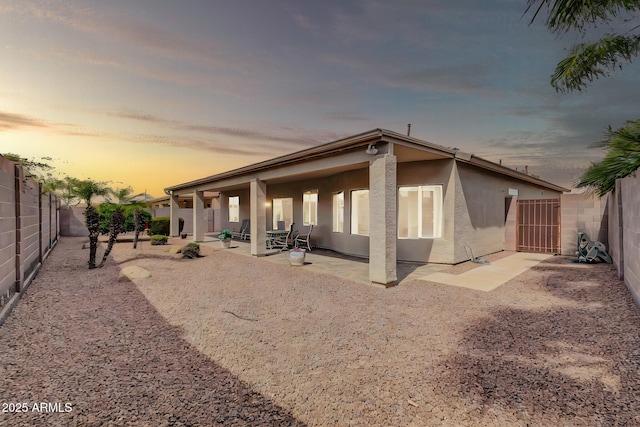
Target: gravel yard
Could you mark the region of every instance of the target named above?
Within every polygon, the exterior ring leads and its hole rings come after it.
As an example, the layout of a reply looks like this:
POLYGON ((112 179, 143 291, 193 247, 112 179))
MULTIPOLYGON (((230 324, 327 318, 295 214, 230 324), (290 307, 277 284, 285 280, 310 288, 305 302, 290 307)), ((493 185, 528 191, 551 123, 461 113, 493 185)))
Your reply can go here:
POLYGON ((564 257, 554 257, 489 293, 414 280, 386 290, 238 254, 209 245, 202 246, 203 259, 184 260, 146 242, 135 252, 129 243, 118 244, 105 268, 87 271, 88 250, 82 250, 82 239, 63 238, 0 332, 3 349, 0 356, 2 402, 59 402, 72 404, 70 413, 2 413, 0 425, 191 426, 225 425, 544 426, 640 426, 640 313, 610 265, 572 264, 564 257), (133 265, 149 270, 151 277, 134 281, 118 280, 119 269, 133 265))

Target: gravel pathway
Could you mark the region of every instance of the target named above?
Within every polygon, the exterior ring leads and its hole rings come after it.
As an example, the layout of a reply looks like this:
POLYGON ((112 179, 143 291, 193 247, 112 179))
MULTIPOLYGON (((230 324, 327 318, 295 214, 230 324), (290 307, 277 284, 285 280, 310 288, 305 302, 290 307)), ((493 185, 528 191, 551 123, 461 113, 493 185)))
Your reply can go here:
POLYGON ((181 329, 170 325, 163 319, 130 281, 118 281, 119 267, 112 261, 101 269, 87 270, 88 250, 82 250, 82 238, 62 238, 17 307, 0 330, 0 341, 3 347, 0 353, 0 392, 2 408, 0 426, 121 426, 304 425, 293 418, 288 412, 253 390, 248 385, 204 355, 183 339, 181 329))
POLYGON ((415 280, 394 288, 382 289, 249 257, 203 245, 204 258, 185 260, 147 243, 134 252, 128 243, 115 245, 114 256, 102 270, 86 271, 87 250, 81 251, 79 239, 62 239, 35 282, 0 331, 5 350, 0 355, 3 380, 0 390, 5 402, 71 402, 73 410, 68 413, 2 414, 0 425, 256 425, 506 426, 640 426, 640 313, 610 266, 575 264, 556 256, 489 293, 415 280), (151 278, 118 282, 118 269, 135 265, 151 272, 151 278))

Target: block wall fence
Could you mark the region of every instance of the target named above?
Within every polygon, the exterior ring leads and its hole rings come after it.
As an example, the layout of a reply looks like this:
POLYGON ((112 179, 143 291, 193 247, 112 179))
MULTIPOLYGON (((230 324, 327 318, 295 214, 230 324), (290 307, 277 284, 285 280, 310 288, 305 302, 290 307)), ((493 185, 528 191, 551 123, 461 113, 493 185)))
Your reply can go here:
POLYGON ((617 269, 619 278, 624 280, 638 307, 640 307, 640 179, 637 175, 638 171, 633 175, 617 180, 615 190, 610 193, 607 198, 609 209, 608 219, 609 223, 609 250, 617 269))
POLYGON ((0 325, 1 325, 35 276, 43 262, 57 242, 59 234, 59 202, 56 196, 51 193, 42 194, 41 185, 25 175, 23 167, 0 156, 0 325))

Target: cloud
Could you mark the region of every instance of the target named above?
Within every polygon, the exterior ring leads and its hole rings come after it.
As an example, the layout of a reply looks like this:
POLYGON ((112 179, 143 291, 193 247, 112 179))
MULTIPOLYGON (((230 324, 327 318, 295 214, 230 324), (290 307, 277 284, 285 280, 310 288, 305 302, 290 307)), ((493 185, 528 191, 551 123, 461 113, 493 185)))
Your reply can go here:
POLYGON ((494 98, 498 93, 498 91, 491 89, 487 82, 487 78, 488 72, 484 66, 476 64, 469 64, 467 65, 425 68, 419 71, 398 73, 386 77, 382 80, 386 85, 394 87, 404 87, 416 90, 424 90, 453 93, 461 95, 490 95, 494 98))
POLYGON ((4 112, 0 112, 0 131, 6 131, 18 129, 31 128, 45 128, 50 127, 50 125, 40 120, 24 115, 4 112))
MULTIPOLYGON (((256 92, 253 82, 246 77, 256 70, 265 68, 267 64, 258 60, 262 56, 248 52, 239 55, 237 50, 225 47, 218 37, 196 37, 185 31, 178 32, 164 26, 160 22, 138 18, 101 4, 96 7, 81 7, 63 2, 21 2, 16 4, 12 13, 32 16, 41 21, 48 21, 75 31, 71 40, 54 44, 41 43, 35 48, 26 50, 34 57, 46 60, 55 59, 82 63, 100 67, 107 66, 156 80, 186 86, 204 86, 212 89, 217 93, 228 94, 235 97, 247 98, 256 92), (86 48, 87 43, 91 44, 91 49, 86 48)), ((68 37, 69 31, 58 31, 59 37, 68 37)))
POLYGON ((371 120, 364 116, 360 115, 356 113, 342 112, 330 112, 323 114, 322 118, 326 120, 332 121, 355 122, 370 122, 371 120))
POLYGON ((291 149, 291 145, 305 148, 324 142, 328 142, 328 138, 337 136, 333 131, 311 131, 307 129, 300 129, 284 126, 271 127, 267 125, 257 129, 249 127, 244 128, 186 123, 181 121, 164 119, 160 117, 129 110, 105 112, 109 116, 165 126, 166 128, 185 132, 193 132, 207 135, 232 137, 255 142, 265 147, 278 148, 268 142, 284 143, 283 148, 291 149))

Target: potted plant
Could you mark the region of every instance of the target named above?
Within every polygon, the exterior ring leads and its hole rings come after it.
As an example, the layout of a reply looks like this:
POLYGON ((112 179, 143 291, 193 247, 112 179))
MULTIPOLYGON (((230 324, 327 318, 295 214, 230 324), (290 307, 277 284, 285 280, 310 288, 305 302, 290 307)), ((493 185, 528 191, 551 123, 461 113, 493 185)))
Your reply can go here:
POLYGON ((295 247, 289 251, 288 260, 291 266, 300 266, 304 265, 306 252, 305 249, 302 249, 296 246, 297 247, 295 247))
POLYGON ((219 240, 220 239, 222 249, 223 248, 230 248, 232 233, 227 229, 225 229, 217 236, 219 240))

